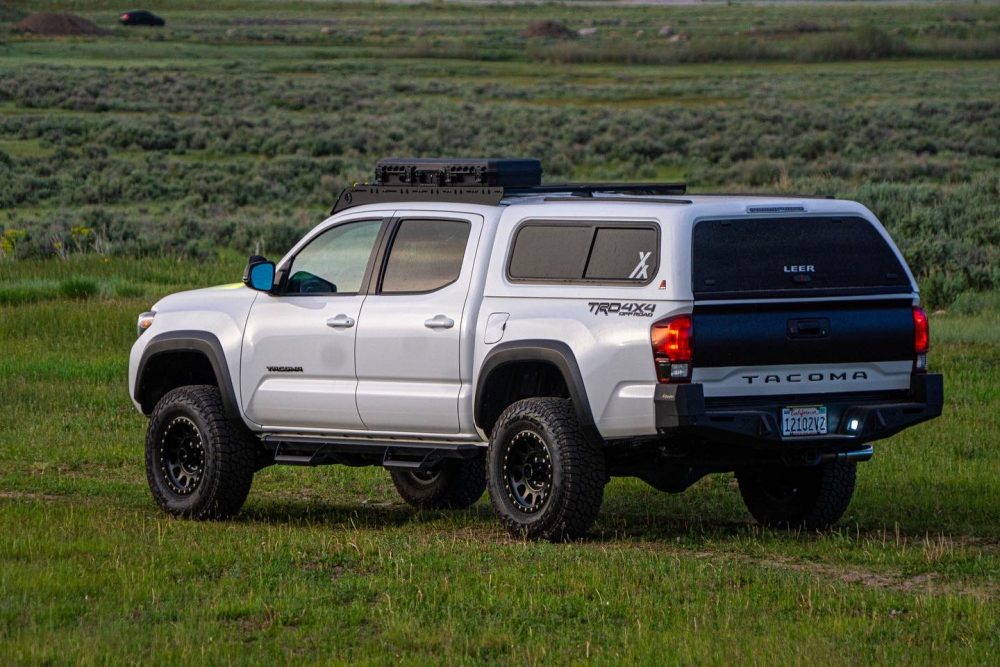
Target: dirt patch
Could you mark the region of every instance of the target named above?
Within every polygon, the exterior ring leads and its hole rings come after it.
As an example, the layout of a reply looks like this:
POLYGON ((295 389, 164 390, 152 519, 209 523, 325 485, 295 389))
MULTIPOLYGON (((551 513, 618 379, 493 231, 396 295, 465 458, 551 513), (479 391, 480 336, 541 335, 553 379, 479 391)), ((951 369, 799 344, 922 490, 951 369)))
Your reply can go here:
POLYGON ((931 573, 909 576, 893 571, 875 571, 847 566, 839 566, 775 558, 759 560, 749 559, 748 561, 764 566, 804 573, 812 576, 866 587, 918 594, 969 596, 980 599, 997 599, 1000 595, 1000 587, 991 582, 978 585, 942 580, 939 574, 931 573))
POLYGON ((12 26, 16 30, 33 34, 53 36, 107 35, 108 31, 81 17, 73 14, 40 12, 31 14, 12 26))
POLYGON ((60 500, 60 496, 49 494, 29 492, 11 491, 0 491, 0 500, 40 501, 50 502, 60 500))
POLYGON ((577 33, 569 28, 561 22, 549 20, 534 23, 527 27, 523 34, 528 37, 538 37, 562 39, 573 39, 577 37, 577 33))

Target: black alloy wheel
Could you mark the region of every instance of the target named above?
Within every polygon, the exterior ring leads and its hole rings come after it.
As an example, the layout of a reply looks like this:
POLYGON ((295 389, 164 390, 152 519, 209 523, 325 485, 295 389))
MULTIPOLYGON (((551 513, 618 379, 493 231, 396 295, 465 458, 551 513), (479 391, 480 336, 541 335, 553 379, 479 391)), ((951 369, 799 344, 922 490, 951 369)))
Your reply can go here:
POLYGON ((545 442, 538 434, 531 430, 523 430, 512 438, 503 457, 502 472, 507 496, 516 507, 526 513, 534 513, 543 508, 552 491, 553 476, 551 455, 545 442))
POLYGON ((176 416, 164 427, 157 449, 160 471, 167 486, 179 496, 188 495, 197 489, 204 469, 205 455, 202 436, 194 422, 186 416, 176 416))

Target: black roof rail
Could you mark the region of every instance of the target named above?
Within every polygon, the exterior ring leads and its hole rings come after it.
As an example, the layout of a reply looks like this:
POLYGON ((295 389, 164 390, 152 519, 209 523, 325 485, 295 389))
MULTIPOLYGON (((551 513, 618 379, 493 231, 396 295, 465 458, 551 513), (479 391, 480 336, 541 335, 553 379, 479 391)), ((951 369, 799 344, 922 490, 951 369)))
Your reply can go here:
MULTIPOLYGON (((499 205, 504 198, 519 196, 538 196, 565 195, 569 198, 595 198, 596 194, 623 195, 634 197, 656 197, 685 195, 686 184, 648 183, 619 184, 611 183, 601 184, 569 183, 526 187, 497 187, 477 186, 383 185, 360 184, 344 189, 332 209, 331 214, 354 207, 369 204, 415 202, 435 202, 462 203, 491 206, 499 205)), ((617 201, 625 197, 615 197, 617 201)), ((664 203, 683 203, 677 201, 664 203)))
POLYGON ((832 194, 810 194, 788 193, 745 192, 697 192, 689 195, 694 196, 727 197, 754 198, 803 199, 836 199, 836 196, 832 194))
POLYGON ((504 187, 468 187, 464 186, 448 187, 426 186, 387 186, 363 184, 353 186, 343 190, 331 211, 331 215, 353 207, 370 204, 413 202, 437 202, 460 203, 494 206, 498 205, 504 196, 504 187))
POLYGON ((686 194, 686 184, 680 183, 567 183, 563 184, 550 184, 521 188, 513 187, 505 189, 505 196, 526 195, 567 194, 583 197, 592 197, 596 194, 602 193, 624 195, 649 196, 678 196, 686 194))

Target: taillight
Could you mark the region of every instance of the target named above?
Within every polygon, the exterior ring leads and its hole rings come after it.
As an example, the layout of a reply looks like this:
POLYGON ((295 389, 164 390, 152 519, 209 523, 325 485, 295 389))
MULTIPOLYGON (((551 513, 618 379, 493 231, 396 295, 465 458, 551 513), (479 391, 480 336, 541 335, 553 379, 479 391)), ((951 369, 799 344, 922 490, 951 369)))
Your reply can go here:
POLYGON ((913 315, 914 333, 914 352, 915 356, 914 365, 914 370, 918 372, 926 371, 928 367, 927 355, 929 348, 930 335, 927 315, 923 308, 915 306, 912 310, 913 315))
POLYGON ((693 327, 691 315, 681 315, 653 324, 651 328, 651 339, 655 364, 658 380, 664 383, 681 383, 690 381, 692 360, 693 327))

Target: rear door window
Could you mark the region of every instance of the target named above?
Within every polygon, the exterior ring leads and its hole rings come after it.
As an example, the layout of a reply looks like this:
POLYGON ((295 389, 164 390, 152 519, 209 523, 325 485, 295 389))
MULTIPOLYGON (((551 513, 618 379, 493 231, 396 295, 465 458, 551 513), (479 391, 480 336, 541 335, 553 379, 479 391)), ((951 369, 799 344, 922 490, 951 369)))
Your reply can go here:
POLYGON ((437 290, 457 280, 460 274, 470 232, 469 222, 460 220, 408 219, 401 222, 391 245, 381 286, 381 294, 428 292, 437 290))
POLYGON ((508 268, 508 277, 515 281, 533 282, 646 284, 652 280, 658 268, 659 231, 654 225, 638 223, 552 223, 530 222, 523 225, 516 233, 508 268))
POLYGON ((799 218, 704 220, 695 225, 692 238, 693 288, 695 298, 738 298, 849 294, 897 293, 911 289, 906 272, 889 243, 871 223, 859 217, 811 217, 799 218))

